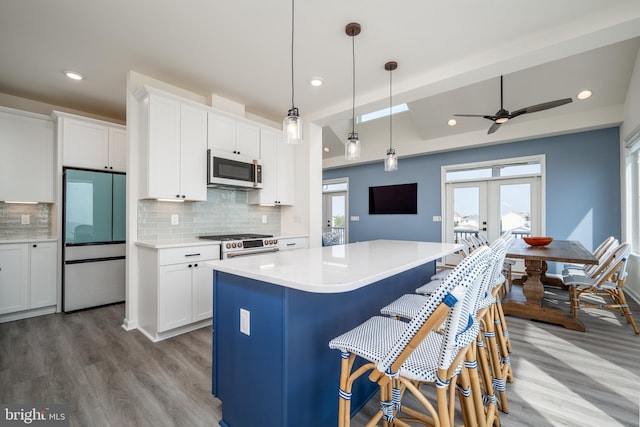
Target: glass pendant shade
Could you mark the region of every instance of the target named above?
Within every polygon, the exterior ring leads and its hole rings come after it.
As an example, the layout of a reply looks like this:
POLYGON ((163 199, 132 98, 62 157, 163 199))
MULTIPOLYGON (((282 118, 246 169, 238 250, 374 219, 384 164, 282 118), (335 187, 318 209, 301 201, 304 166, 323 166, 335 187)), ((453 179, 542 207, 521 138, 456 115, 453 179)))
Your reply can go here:
POLYGON ((396 153, 394 149, 391 148, 387 150, 387 155, 385 159, 384 165, 385 167, 385 171, 396 171, 398 168, 398 161, 396 153))
POLYGON ((293 107, 288 111, 288 114, 283 121, 283 130, 284 134, 285 142, 289 144, 302 144, 302 122, 299 116, 297 108, 293 107))
POLYGON ((347 160, 355 160, 360 158, 361 151, 361 147, 359 138, 358 133, 352 132, 348 135, 348 139, 345 148, 345 156, 347 160))

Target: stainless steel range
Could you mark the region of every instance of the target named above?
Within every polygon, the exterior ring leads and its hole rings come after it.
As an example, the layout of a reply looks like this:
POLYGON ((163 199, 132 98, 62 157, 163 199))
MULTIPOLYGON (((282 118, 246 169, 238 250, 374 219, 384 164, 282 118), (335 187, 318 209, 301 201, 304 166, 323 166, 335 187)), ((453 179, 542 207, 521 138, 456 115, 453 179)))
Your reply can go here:
POLYGON ((274 239, 272 235, 255 234, 245 233, 239 233, 237 234, 211 235, 201 236, 198 238, 203 239, 221 241, 221 252, 220 259, 224 259, 250 255, 269 253, 278 251, 278 240, 274 239))

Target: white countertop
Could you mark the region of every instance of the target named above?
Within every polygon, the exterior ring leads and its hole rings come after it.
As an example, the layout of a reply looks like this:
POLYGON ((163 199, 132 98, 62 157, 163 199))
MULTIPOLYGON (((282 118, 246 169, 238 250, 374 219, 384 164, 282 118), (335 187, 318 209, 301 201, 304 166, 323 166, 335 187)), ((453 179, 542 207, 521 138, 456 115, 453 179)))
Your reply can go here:
POLYGON ((157 240, 144 240, 136 241, 135 245, 154 249, 161 249, 182 247, 197 246, 215 245, 219 245, 222 243, 219 241, 209 240, 194 238, 187 238, 185 239, 177 239, 169 240, 171 239, 157 240))
POLYGON ((9 244, 26 243, 47 242, 53 242, 57 241, 57 238, 14 238, 16 239, 12 239, 0 240, 0 244, 9 244))
POLYGON ((376 240, 349 244, 303 249, 204 262, 204 265, 216 270, 308 292, 319 293, 338 293, 352 291, 391 276, 435 260, 459 250, 462 245, 447 243, 387 240, 376 240))

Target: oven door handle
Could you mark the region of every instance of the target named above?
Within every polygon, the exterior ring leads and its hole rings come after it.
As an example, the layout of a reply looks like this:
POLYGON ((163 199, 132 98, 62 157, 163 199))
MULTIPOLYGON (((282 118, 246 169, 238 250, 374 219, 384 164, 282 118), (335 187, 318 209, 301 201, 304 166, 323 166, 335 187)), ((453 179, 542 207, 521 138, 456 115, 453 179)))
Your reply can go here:
POLYGON ((242 256, 258 254, 266 253, 275 252, 279 251, 279 248, 272 248, 271 249, 259 250, 231 253, 226 254, 227 258, 230 258, 242 256))

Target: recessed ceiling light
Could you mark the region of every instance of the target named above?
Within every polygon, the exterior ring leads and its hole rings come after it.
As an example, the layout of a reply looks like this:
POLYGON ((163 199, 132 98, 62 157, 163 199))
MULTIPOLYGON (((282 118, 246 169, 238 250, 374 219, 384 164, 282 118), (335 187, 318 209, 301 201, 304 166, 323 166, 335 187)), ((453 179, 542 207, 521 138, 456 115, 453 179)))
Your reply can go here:
POLYGON ((322 85, 323 83, 323 79, 320 77, 312 77, 314 78, 310 79, 310 84, 315 87, 318 87, 322 85))
POLYGON ((66 77, 73 80, 83 80, 84 78, 85 77, 81 74, 75 71, 69 70, 65 70, 63 71, 66 77))
POLYGON ((592 92, 589 90, 584 90, 579 93, 578 92, 577 98, 581 100, 584 100, 589 98, 592 96, 592 92))
POLYGON ((447 123, 448 125, 452 127, 456 125, 457 123, 458 122, 454 119, 450 119, 447 123))
POLYGON ((323 151, 327 153, 330 152, 330 148, 329 147, 325 147, 324 146, 323 151))

